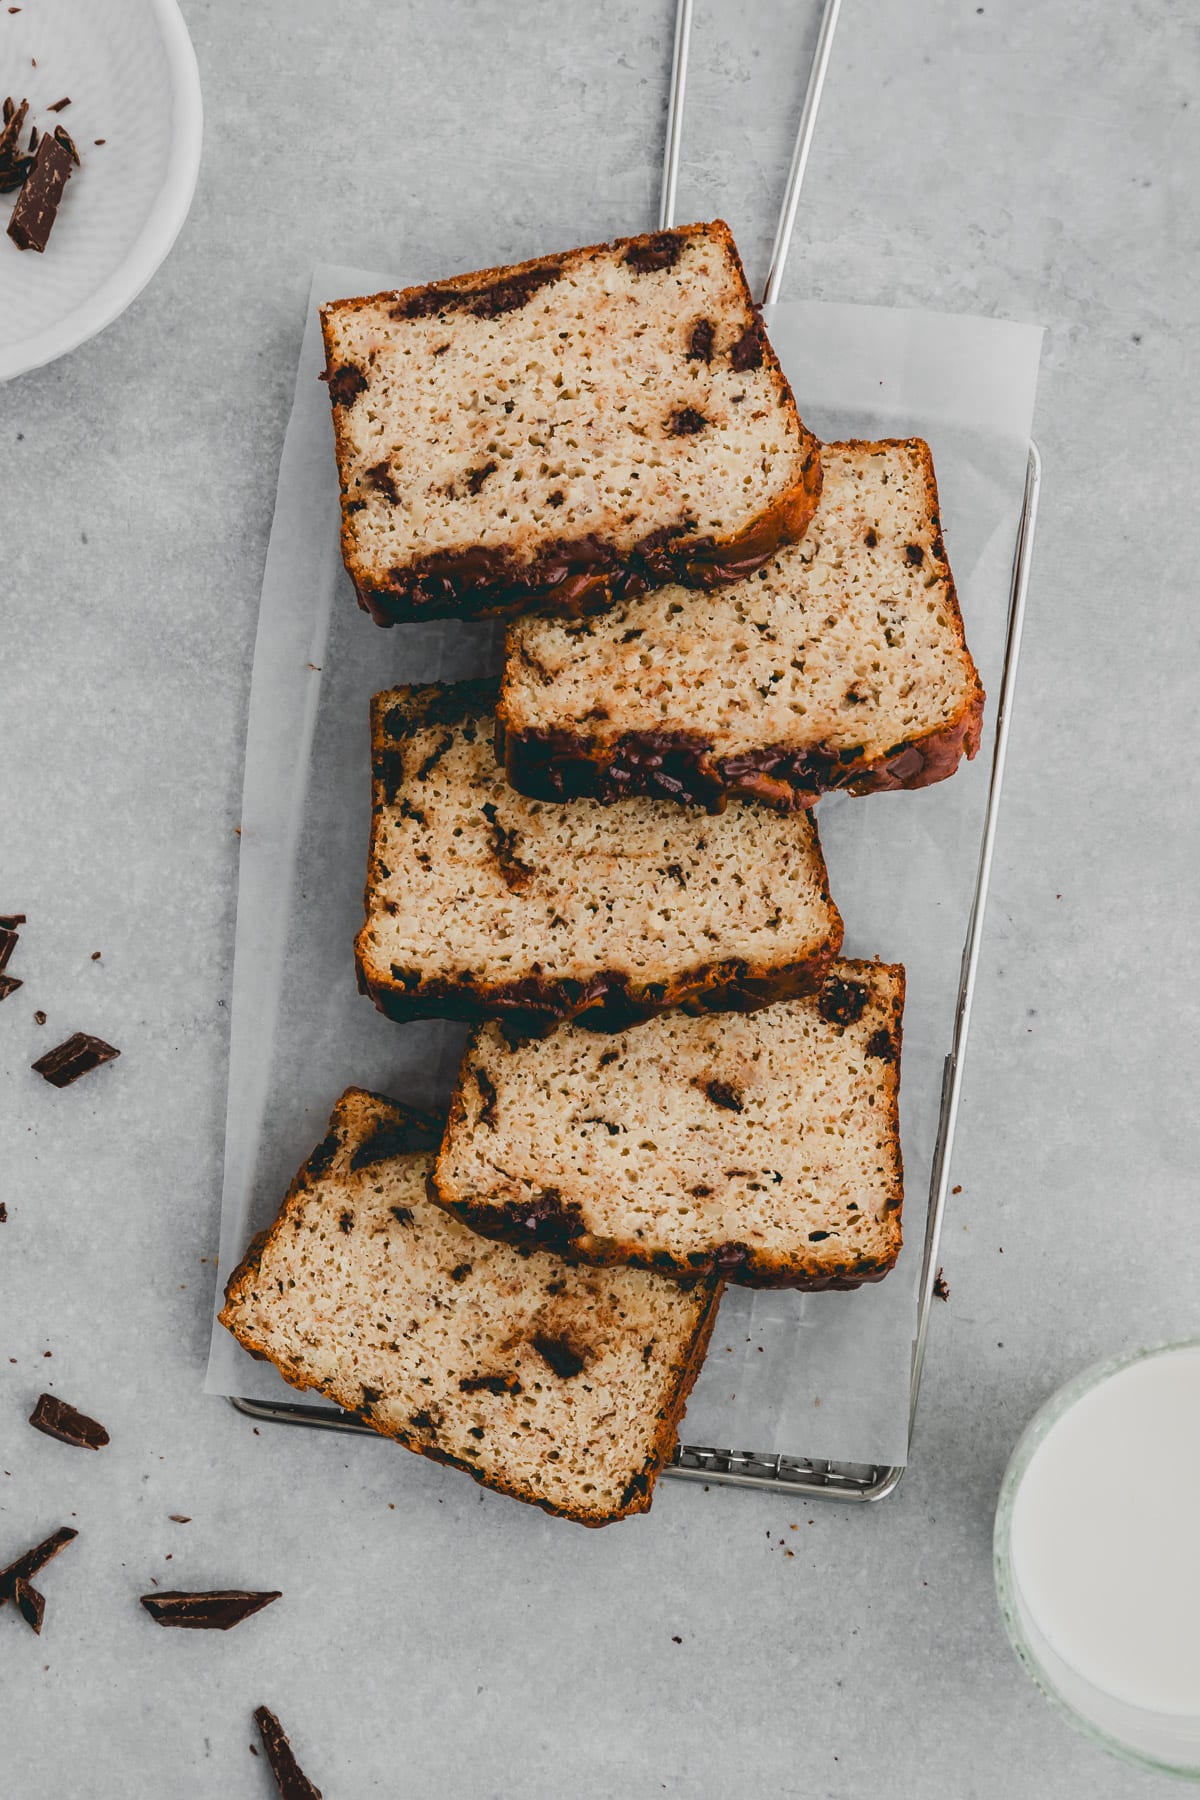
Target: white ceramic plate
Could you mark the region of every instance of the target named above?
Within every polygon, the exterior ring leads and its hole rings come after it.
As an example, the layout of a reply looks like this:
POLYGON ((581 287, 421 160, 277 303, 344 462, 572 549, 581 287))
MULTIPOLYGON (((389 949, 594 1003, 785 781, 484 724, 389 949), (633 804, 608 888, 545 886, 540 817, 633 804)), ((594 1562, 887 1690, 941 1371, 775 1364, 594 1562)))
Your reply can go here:
POLYGON ((0 94, 31 101, 27 125, 65 125, 76 144, 83 164, 70 178, 45 254, 18 250, 5 234, 13 196, 0 196, 0 380, 40 366, 78 346, 113 321, 147 284, 168 253, 189 210, 199 166, 203 112, 195 55, 176 0, 10 0, 0 0, 0 94), (72 103, 57 119, 45 109, 65 95, 72 103))

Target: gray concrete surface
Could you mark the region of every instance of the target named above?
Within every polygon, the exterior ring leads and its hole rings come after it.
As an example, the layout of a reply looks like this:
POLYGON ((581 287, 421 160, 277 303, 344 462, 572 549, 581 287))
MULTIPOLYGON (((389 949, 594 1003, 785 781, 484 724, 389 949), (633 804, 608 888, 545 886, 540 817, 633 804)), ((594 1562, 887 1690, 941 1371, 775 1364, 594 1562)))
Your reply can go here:
MULTIPOLYGON (((1200 1082, 1200 1002, 1190 972, 1195 910, 1196 451, 1199 45, 1186 4, 847 0, 789 272, 788 293, 1029 317, 1049 327, 1038 415, 1047 487, 945 1256, 951 1298, 934 1319, 914 1464, 895 1498, 864 1514, 666 1483, 649 1518, 591 1535, 523 1510, 384 1446, 252 1426, 200 1390, 217 1222, 242 741, 260 574, 305 293, 314 260, 463 269, 653 222, 671 25, 668 0, 468 5, 465 0, 185 0, 207 100, 206 154, 191 220, 155 283, 99 340, 0 395, 2 909, 31 915, 12 968, 27 984, 1 1011, 0 1558, 65 1519, 82 1534, 44 1578, 49 1616, 40 1641, 4 1611, 1 1792, 6 1800, 267 1795, 267 1770, 250 1756, 252 1706, 275 1706, 326 1800, 421 1794, 518 1800, 770 1792, 829 1800, 1114 1800, 1171 1789, 1106 1759, 1052 1716, 1008 1654, 992 1598, 989 1531, 999 1477, 1019 1427, 1058 1381, 1100 1353, 1197 1327, 1194 1097, 1200 1082), (162 1585, 277 1585, 286 1598, 232 1635, 159 1634, 136 1605, 154 1578, 162 1585), (75 1027, 111 1037, 123 1060, 60 1095, 28 1073, 33 1055, 75 1027), (94 1458, 30 1432, 23 1415, 47 1383, 109 1425, 112 1447, 94 1458)), ((816 7, 727 0, 699 6, 680 216, 725 211, 759 271, 769 243, 816 7)))

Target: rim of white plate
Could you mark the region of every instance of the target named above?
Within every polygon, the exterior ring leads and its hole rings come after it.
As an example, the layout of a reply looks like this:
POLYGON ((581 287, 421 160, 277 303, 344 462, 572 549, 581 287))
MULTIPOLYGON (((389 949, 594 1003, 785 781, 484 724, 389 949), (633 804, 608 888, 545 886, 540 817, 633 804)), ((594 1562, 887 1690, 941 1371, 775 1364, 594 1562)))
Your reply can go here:
POLYGON ((203 110, 198 63, 178 0, 149 0, 159 24, 170 74, 172 101, 171 137, 165 175, 142 230, 124 260, 98 287, 52 327, 7 349, 0 345, 0 382, 46 365, 73 350, 109 326, 143 290, 169 254, 190 211, 199 172, 203 132, 203 110))

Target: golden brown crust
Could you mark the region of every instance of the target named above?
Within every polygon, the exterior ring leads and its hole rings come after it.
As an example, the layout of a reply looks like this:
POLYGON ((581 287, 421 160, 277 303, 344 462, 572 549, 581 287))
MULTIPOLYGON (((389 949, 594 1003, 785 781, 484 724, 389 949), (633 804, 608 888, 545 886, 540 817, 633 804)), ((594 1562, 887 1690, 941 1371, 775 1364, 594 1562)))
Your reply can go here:
MULTIPOLYGON (((543 974, 497 984, 468 973, 445 979, 420 968, 381 967, 373 961, 368 922, 354 942, 358 986, 386 1016, 400 1022, 445 1016, 474 1024, 487 1017, 503 1018, 517 1034, 542 1035, 568 1019, 598 1030, 615 1031, 668 1010, 751 1012, 779 1000, 795 998, 814 992, 841 946, 844 925, 830 895, 825 860, 817 837, 814 851, 820 866, 821 898, 832 922, 829 939, 809 957, 777 963, 720 957, 655 982, 621 970, 601 971, 586 981, 543 974)), ((385 759, 393 740, 385 721, 394 701, 391 692, 374 696, 371 705, 373 806, 364 907, 369 922, 372 896, 384 879, 380 866, 379 822, 388 803, 385 759)), ((434 722, 450 725, 487 712, 495 705, 496 682, 485 680, 432 685, 423 690, 424 710, 413 712, 414 725, 434 722)))
MULTIPOLYGON (((633 1239, 602 1237, 588 1230, 577 1207, 551 1184, 526 1202, 476 1203, 459 1198, 438 1180, 443 1158, 455 1127, 463 1127, 468 1117, 464 1087, 471 1070, 469 1050, 465 1053, 450 1103, 446 1134, 428 1185, 429 1196, 479 1234, 517 1245, 538 1245, 571 1260, 599 1266, 629 1265, 680 1279, 718 1275, 731 1285, 761 1288, 793 1288, 808 1292, 852 1289, 881 1280, 894 1266, 902 1244, 903 1168, 899 1129, 899 1092, 906 976, 902 965, 889 965, 896 980, 896 992, 890 997, 888 1032, 893 1046, 884 1080, 885 1117, 895 1149, 896 1161, 886 1208, 894 1217, 897 1231, 886 1255, 876 1258, 860 1258, 840 1264, 804 1257, 783 1257, 737 1241, 721 1245, 708 1254, 695 1253, 683 1261, 667 1252, 648 1252, 633 1239)), ((846 969, 872 968, 872 963, 846 961, 846 969)))
MULTIPOLYGON (((780 402, 793 419, 804 457, 798 476, 754 522, 737 532, 696 537, 694 522, 682 515, 676 527, 658 529, 631 550, 621 550, 598 534, 546 543, 531 561, 510 550, 475 548, 449 554, 437 552, 391 571, 382 584, 358 557, 348 491, 342 481, 341 549, 361 607, 381 626, 438 616, 496 617, 541 608, 576 615, 598 611, 625 596, 670 582, 705 588, 749 575, 781 547, 801 537, 818 503, 821 487, 820 445, 799 419, 793 392, 759 321, 753 329, 763 364, 773 371, 780 402)), ((321 378, 330 384, 336 453, 339 470, 353 458, 344 414, 359 390, 353 379, 339 391, 339 381, 361 373, 336 364, 330 320, 335 313, 361 310, 387 301, 401 317, 435 311, 434 301, 459 306, 468 298, 477 303, 495 290, 527 296, 574 261, 617 251, 632 255, 701 230, 720 241, 743 288, 747 311, 759 320, 729 226, 718 220, 594 245, 505 267, 472 272, 434 284, 330 302, 320 311, 327 360, 321 378)))
POLYGON ((620 1506, 600 1515, 561 1505, 441 1449, 400 1426, 389 1425, 361 1408, 362 1394, 340 1380, 318 1381, 299 1368, 280 1359, 238 1314, 256 1277, 265 1248, 286 1230, 296 1202, 307 1193, 310 1178, 320 1177, 343 1140, 346 1105, 364 1096, 386 1111, 395 1127, 413 1126, 422 1133, 440 1131, 443 1123, 437 1115, 419 1112, 369 1090, 348 1088, 335 1105, 326 1136, 308 1157, 290 1186, 275 1223, 252 1240, 243 1259, 227 1281, 220 1321, 252 1356, 272 1363, 286 1382, 296 1390, 317 1392, 402 1446, 433 1461, 462 1470, 481 1485, 593 1529, 649 1509, 656 1479, 675 1449, 678 1423, 704 1358, 717 1313, 722 1287, 720 1280, 697 1280, 697 1295, 704 1307, 688 1358, 680 1364, 672 1391, 657 1415, 653 1450, 631 1481, 620 1506))
MULTIPOLYGON (((712 739, 686 728, 628 732, 614 738, 589 733, 578 723, 548 730, 524 729, 514 723, 507 682, 503 682, 496 709, 497 753, 511 786, 533 799, 562 801, 585 797, 606 803, 639 794, 720 812, 730 798, 758 801, 782 812, 811 808, 827 790, 861 794, 929 786, 953 774, 962 758, 973 759, 980 745, 986 695, 966 642, 960 605, 941 530, 939 499, 931 452, 923 439, 866 441, 853 447, 868 455, 902 445, 917 454, 923 466, 926 503, 935 531, 932 553, 945 575, 945 601, 968 671, 963 700, 953 717, 933 730, 905 739, 877 757, 823 746, 765 743, 749 752, 714 756, 712 739)), ((507 655, 515 655, 511 638, 507 655)))

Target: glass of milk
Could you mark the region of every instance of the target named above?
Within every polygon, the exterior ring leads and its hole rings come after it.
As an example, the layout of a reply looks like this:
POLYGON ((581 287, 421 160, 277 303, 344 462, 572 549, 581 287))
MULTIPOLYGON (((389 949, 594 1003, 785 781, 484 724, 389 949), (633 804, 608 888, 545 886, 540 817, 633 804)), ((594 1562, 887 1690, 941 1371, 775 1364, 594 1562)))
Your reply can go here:
POLYGON ((1090 1368, 1057 1392, 1032 1420, 1014 1451, 1003 1481, 996 1519, 994 1549, 997 1586, 1004 1622, 1017 1655, 1042 1691, 1076 1726, 1119 1757, 1200 1783, 1200 1344, 1200 1340, 1139 1351, 1090 1368))

